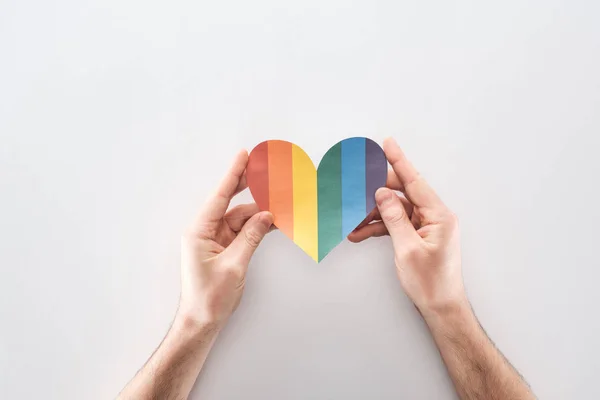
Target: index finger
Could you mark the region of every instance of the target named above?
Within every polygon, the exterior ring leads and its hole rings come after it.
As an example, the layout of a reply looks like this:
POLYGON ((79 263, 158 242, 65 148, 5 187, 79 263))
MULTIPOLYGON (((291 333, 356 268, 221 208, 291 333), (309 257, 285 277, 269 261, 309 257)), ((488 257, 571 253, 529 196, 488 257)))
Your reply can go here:
POLYGON ((199 231, 208 224, 215 223, 221 220, 225 214, 233 196, 243 190, 247 185, 244 174, 248 160, 248 154, 245 149, 237 154, 229 170, 223 178, 214 194, 208 200, 200 213, 194 226, 194 230, 199 231))
POLYGON ((413 204, 418 207, 436 207, 444 205, 435 192, 420 175, 416 169, 406 157, 401 149, 395 141, 391 138, 386 138, 383 143, 383 147, 385 154, 397 177, 401 186, 400 190, 404 193, 413 204))

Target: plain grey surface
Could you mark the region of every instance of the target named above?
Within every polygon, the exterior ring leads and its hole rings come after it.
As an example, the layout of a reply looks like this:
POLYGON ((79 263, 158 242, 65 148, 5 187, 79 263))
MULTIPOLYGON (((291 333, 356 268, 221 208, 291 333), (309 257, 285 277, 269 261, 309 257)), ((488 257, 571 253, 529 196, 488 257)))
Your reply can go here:
MULTIPOLYGON (((317 163, 330 145, 347 136, 364 135, 379 141, 392 135, 461 220, 466 286, 475 310, 490 336, 543 399, 600 398, 596 375, 600 367, 598 227, 600 223, 598 180, 600 132, 600 3, 591 1, 376 1, 228 2, 109 0, 3 1, 0 11, 0 397, 15 399, 112 399, 154 350, 170 325, 179 297, 179 237, 240 147, 250 148, 266 138, 288 139, 302 146, 317 163)), ((395 279, 390 241, 384 238, 353 246, 345 241, 318 266, 278 232, 267 238, 251 263, 244 300, 215 346, 193 392, 191 399, 455 399, 452 386, 424 324, 395 279)))

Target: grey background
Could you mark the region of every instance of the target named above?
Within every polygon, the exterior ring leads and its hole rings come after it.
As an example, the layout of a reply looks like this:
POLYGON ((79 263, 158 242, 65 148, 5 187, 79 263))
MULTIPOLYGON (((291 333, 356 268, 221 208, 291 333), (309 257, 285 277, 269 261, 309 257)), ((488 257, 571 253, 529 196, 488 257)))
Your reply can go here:
MULTIPOLYGON (((599 2, 578 0, 369 2, 308 0, 288 4, 273 0, 228 2, 111 0, 1 1, 0 11, 0 398, 99 399, 113 398, 161 341, 176 310, 179 290, 179 237, 238 150, 269 138, 287 139, 300 145, 318 162, 330 145, 347 136, 365 135, 379 141, 392 135, 461 220, 466 286, 475 310, 490 336, 543 399, 599 398, 600 349, 598 247, 599 208, 600 48, 599 2)), ((318 266, 277 231, 267 238, 251 263, 244 300, 215 346, 193 392, 192 399, 452 399, 456 396, 427 330, 395 279, 390 241, 386 237, 357 245, 344 242, 318 266)))

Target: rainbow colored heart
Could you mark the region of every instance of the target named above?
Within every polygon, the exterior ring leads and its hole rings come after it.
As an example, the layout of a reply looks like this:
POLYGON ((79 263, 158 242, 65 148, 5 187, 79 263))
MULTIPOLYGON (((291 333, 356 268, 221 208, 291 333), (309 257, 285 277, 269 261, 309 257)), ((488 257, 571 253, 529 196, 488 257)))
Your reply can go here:
POLYGON ((247 180, 251 192, 260 209, 270 211, 274 216, 274 224, 318 263, 353 230, 375 207, 374 194, 379 187, 385 186, 387 174, 387 162, 383 151, 379 145, 370 139, 359 137, 355 137, 340 141, 329 149, 316 169, 308 155, 298 146, 290 142, 278 140, 271 140, 260 143, 251 151, 246 172, 247 180))

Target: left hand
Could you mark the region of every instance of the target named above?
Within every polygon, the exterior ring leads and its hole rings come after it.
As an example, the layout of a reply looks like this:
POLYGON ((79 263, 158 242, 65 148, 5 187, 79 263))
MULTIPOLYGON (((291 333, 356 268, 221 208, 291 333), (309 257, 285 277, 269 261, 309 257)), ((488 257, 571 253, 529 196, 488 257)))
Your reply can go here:
POLYGON ((236 206, 227 212, 231 200, 234 196, 247 188, 245 173, 249 155, 243 150, 236 157, 233 164, 216 191, 206 204, 188 234, 184 236, 182 241, 181 278, 181 295, 178 316, 199 325, 210 325, 220 329, 238 306, 243 292, 248 264, 255 250, 268 232, 273 222, 273 215, 268 212, 261 212, 255 203, 236 206))

